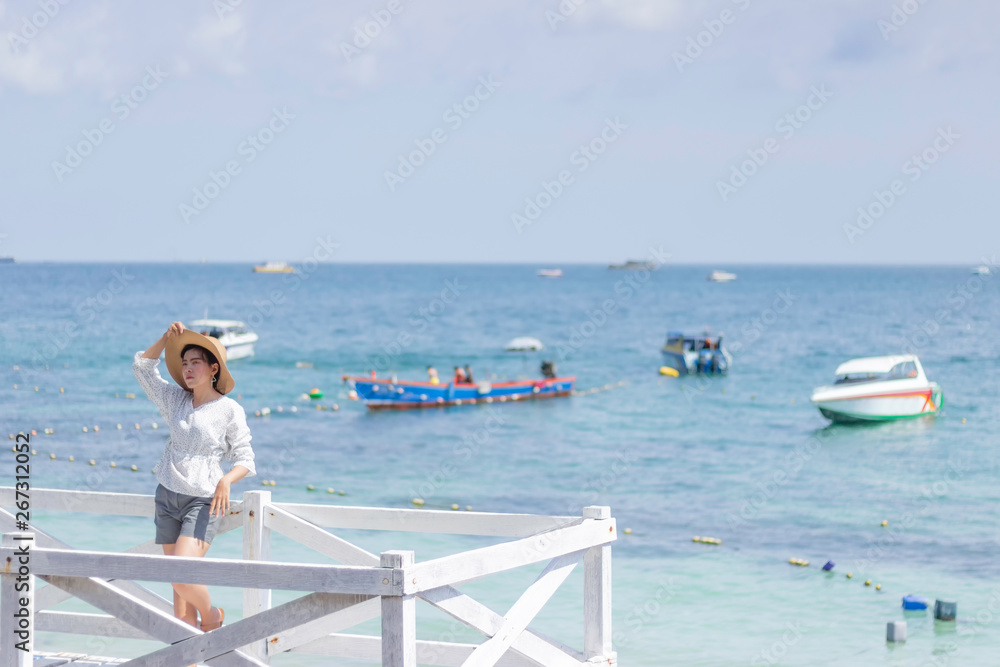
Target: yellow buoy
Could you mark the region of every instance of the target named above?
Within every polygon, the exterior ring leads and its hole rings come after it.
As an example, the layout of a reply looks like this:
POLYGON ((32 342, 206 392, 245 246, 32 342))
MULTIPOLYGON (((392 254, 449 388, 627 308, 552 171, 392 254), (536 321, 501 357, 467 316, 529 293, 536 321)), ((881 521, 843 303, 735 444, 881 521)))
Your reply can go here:
POLYGON ((883 527, 885 527, 889 524, 888 520, 883 520, 881 523, 882 528, 883 527))
POLYGON ((81 428, 84 433, 88 432, 88 427, 85 426, 81 428))
POLYGON ((472 506, 468 505, 465 507, 465 511, 472 511, 472 506))
POLYGON ((335 493, 335 489, 331 488, 327 488, 327 493, 329 494, 333 494, 335 493))
POLYGON ((344 490, 339 490, 338 493, 338 495, 342 496, 346 496, 347 492, 344 490))
POLYGON ((312 484, 306 486, 307 491, 314 491, 315 489, 315 488, 312 484))
POLYGON ((667 366, 662 366, 659 370, 659 374, 665 376, 675 377, 679 377, 679 372, 675 369, 671 367, 667 366))
POLYGON ((881 590, 881 588, 882 588, 880 584, 878 584, 875 586, 876 590, 881 590))
POLYGON ((92 459, 88 461, 89 465, 94 466, 96 465, 96 461, 92 459))
POLYGON ((457 504, 452 504, 451 507, 452 510, 459 510, 460 508, 461 507, 457 504))
POLYGON ((871 586, 871 580, 869 579, 864 582, 864 584, 866 587, 871 586))
POLYGON ((133 471, 138 471, 138 469, 137 465, 133 464, 130 469, 133 471))
POLYGON ((118 467, 117 466, 115 462, 111 462, 109 465, 109 467, 114 468, 118 467))
POLYGON ((54 453, 50 453, 50 459, 54 460, 55 458, 56 460, 56 455, 54 453))
POLYGON ((75 461, 75 457, 71 456, 69 456, 68 459, 69 462, 73 462, 75 461))
POLYGON ((99 426, 95 425, 93 428, 94 433, 95 432, 99 432, 99 426))
POLYGON ((632 530, 631 528, 626 528, 622 531, 627 535, 631 535, 633 531, 632 530))
POLYGON ((414 498, 410 501, 415 505, 418 506, 422 506, 426 503, 423 499, 419 498, 414 498))

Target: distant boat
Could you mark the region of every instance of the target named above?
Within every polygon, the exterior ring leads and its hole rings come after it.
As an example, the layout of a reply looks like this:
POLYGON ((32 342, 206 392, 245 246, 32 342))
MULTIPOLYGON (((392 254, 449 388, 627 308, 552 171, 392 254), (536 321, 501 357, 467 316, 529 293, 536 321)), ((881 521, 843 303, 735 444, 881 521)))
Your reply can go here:
POLYGON ((991 270, 989 266, 983 265, 972 269, 972 273, 976 275, 988 276, 991 275, 991 270))
POLYGON ((1 257, 0 258, 0 263, 15 263, 15 261, 14 257, 10 256, 3 256, 1 257))
POLYGON ((616 270, 655 270, 658 265, 652 261, 645 261, 629 260, 621 264, 610 264, 607 269, 616 270))
POLYGON ((508 342, 504 347, 505 351, 511 352, 532 351, 536 351, 544 349, 544 347, 541 341, 535 338, 529 337, 518 337, 508 342))
POLYGON ((247 329, 244 322, 233 320, 203 319, 192 321, 188 324, 188 328, 202 334, 216 338, 226 349, 227 361, 254 356, 254 345, 259 339, 257 334, 247 329))
POLYGON ((265 263, 254 267, 254 272, 265 273, 294 273, 294 268, 285 262, 267 262, 265 263))
POLYGON ((668 332, 666 343, 662 349, 664 364, 681 375, 721 375, 727 372, 732 360, 730 353, 723 347, 721 335, 714 338, 707 335, 686 335, 681 332, 668 332))
POLYGON ((540 269, 537 273, 538 277, 553 278, 558 278, 563 276, 563 271, 560 269, 540 269))
POLYGON ((824 417, 832 421, 845 423, 883 421, 937 414, 943 405, 943 392, 937 384, 928 380, 918 358, 913 354, 853 359, 840 365, 836 370, 834 384, 815 389, 811 398, 824 417))
POLYGON ((715 270, 706 279, 713 282, 730 282, 737 279, 737 274, 731 273, 725 271, 715 270))
POLYGON ((380 379, 369 377, 343 376, 343 380, 371 410, 426 408, 539 399, 570 396, 572 392, 576 377, 545 377, 540 379, 493 383, 486 381, 475 383, 442 383, 434 384, 427 382, 398 381, 393 378, 380 379))

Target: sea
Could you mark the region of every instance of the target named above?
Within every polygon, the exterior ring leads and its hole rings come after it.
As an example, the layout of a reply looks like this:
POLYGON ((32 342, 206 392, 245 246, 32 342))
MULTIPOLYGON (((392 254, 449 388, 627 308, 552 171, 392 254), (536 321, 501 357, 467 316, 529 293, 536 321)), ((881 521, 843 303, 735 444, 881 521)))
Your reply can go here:
MULTIPOLYGON (((981 277, 965 266, 663 266, 629 272, 601 266, 328 264, 306 261, 292 274, 256 274, 249 263, 100 264, 22 263, 0 266, 0 435, 33 431, 32 487, 152 494, 156 483, 150 472, 170 434, 132 373, 132 357, 155 342, 173 322, 202 318, 239 319, 260 335, 255 356, 231 362, 235 397, 246 409, 259 473, 233 487, 234 498, 249 490, 269 490, 275 502, 387 507, 475 511, 577 516, 590 505, 609 505, 619 530, 613 546, 613 637, 619 665, 1000 665, 1000 405, 1000 269, 981 277), (934 417, 864 426, 831 425, 809 401, 812 388, 831 382, 837 365, 854 357, 914 352, 944 393, 944 409, 934 417), (342 376, 368 373, 422 380, 431 364, 445 377, 468 363, 476 379, 537 377, 543 359, 576 378, 576 394, 564 399, 375 413, 350 398, 342 376), (661 347, 669 330, 720 335, 734 358, 727 377, 663 377, 661 347), (543 341, 541 352, 505 353, 506 342, 522 335, 543 341), (935 599, 957 603, 956 621, 934 620, 935 599), (906 621, 906 643, 886 642, 886 623, 906 621), (925 596, 931 610, 903 611, 902 597, 925 596), (713 268, 734 271, 739 279, 727 284, 705 280, 713 268), (541 268, 563 268, 562 278, 538 278, 541 268), (717 537, 721 545, 693 541, 694 537, 717 537)), ((154 538, 152 519, 37 511, 32 522, 74 548, 122 551, 154 538)), ((412 550, 418 562, 496 542, 482 537, 354 530, 335 532, 371 551, 412 550)), ((580 565, 533 620, 531 629, 583 650, 583 589, 580 565)), ((471 582, 460 589, 504 615, 542 569, 539 564, 471 582)), ((35 647, 130 658, 158 648, 157 643, 41 632, 35 647)), ((479 642, 483 637, 425 604, 417 603, 418 639, 479 642)), ((274 533, 271 558, 288 562, 329 562, 322 556, 274 533)), ((274 665, 369 665, 373 662, 296 654, 276 655, 274 665)), ((241 590, 217 586, 211 592, 232 623, 242 612, 241 590)), ((217 537, 208 556, 240 558, 242 537, 238 530, 217 537)), ((0 485, 13 485, 14 459, 0 465, 0 485)), ((350 632, 378 634, 377 618, 350 632)), ((94 610, 71 599, 55 609, 94 610)), ((276 591, 275 605, 302 594, 276 591)), ((167 584, 149 584, 169 598, 167 584)))

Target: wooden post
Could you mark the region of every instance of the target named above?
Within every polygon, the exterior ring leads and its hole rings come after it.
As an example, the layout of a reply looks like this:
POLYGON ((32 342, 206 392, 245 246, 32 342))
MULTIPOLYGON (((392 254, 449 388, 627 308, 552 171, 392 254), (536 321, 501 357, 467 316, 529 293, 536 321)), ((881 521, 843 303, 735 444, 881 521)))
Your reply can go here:
MULTIPOLYGON (((612 645, 612 613, 611 596, 612 590, 611 545, 607 544, 588 548, 584 556, 584 653, 587 660, 598 659, 609 664, 617 664, 612 645)), ((610 506, 591 506, 583 509, 583 517, 590 519, 611 519, 610 506)))
POLYGON ((6 558, 0 569, 0 646, 4 647, 0 652, 0 667, 31 667, 33 662, 34 626, 34 606, 35 578, 29 574, 23 576, 21 567, 30 572, 30 550, 34 543, 34 533, 3 533, 2 546, 18 549, 25 546, 29 550, 28 563, 20 563, 17 556, 6 558), (17 590, 18 586, 23 589, 25 581, 28 585, 27 590, 17 590), (22 651, 18 646, 28 648, 22 651))
MULTIPOLYGON (((271 493, 267 491, 246 491, 243 495, 243 559, 252 561, 270 560, 270 528, 266 528, 264 515, 271 500, 271 493)), ((243 616, 246 618, 271 608, 271 589, 244 588, 243 616)), ((264 662, 269 663, 266 639, 252 643, 247 648, 247 653, 264 662)))
MULTIPOLYGON (((382 612, 382 667, 416 667, 415 598, 411 594, 402 596, 381 596, 382 612)), ((414 551, 388 551, 380 553, 380 565, 384 568, 402 569, 411 566, 414 562, 414 551)))

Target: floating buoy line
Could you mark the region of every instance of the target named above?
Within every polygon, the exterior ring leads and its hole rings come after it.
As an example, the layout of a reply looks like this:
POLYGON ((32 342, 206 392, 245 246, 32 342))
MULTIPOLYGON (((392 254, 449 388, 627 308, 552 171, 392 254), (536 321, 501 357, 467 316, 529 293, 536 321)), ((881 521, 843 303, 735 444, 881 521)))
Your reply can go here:
POLYGON ((627 382, 622 381, 615 383, 605 384, 605 385, 584 390, 573 390, 572 395, 579 396, 589 395, 599 393, 626 386, 627 382))

